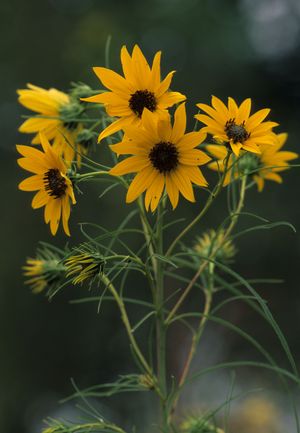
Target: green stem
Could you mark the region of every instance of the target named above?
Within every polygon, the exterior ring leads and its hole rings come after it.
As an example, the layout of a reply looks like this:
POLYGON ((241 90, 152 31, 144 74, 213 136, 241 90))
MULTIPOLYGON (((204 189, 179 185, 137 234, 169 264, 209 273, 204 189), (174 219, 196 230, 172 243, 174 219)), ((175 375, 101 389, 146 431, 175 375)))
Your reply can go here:
MULTIPOLYGON (((160 259, 156 258, 156 291, 155 295, 156 317, 156 326, 157 358, 157 373, 159 385, 163 398, 160 398, 161 428, 162 432, 167 433, 168 429, 168 421, 166 411, 166 395, 167 391, 166 368, 166 330, 164 314, 164 264, 160 259)), ((163 200, 158 207, 157 218, 156 238, 157 252, 159 255, 163 255, 163 217, 162 217, 164 206, 163 200)))
POLYGON ((152 370, 141 351, 133 334, 132 328, 130 323, 124 303, 118 292, 109 278, 105 275, 102 276, 102 281, 110 291, 116 302, 120 311, 122 320, 124 324, 129 339, 133 350, 137 358, 147 374, 151 377, 154 387, 156 391, 161 398, 164 398, 161 392, 155 376, 152 370))
POLYGON ((189 353, 181 376, 179 382, 178 390, 172 406, 171 415, 175 412, 175 409, 179 399, 181 390, 185 385, 189 370, 198 345, 208 320, 211 307, 214 281, 214 264, 211 260, 215 258, 217 253, 228 239, 238 220, 239 216, 244 204, 246 187, 247 187, 247 176, 244 176, 241 181, 240 196, 238 203, 235 210, 232 214, 230 223, 224 234, 222 242, 217 245, 217 248, 214 248, 209 256, 209 261, 205 261, 201 266, 189 284, 181 297, 167 317, 166 322, 168 324, 191 289, 196 281, 205 269, 209 266, 208 287, 204 292, 205 294, 205 304, 203 314, 199 324, 198 328, 193 337, 189 353))

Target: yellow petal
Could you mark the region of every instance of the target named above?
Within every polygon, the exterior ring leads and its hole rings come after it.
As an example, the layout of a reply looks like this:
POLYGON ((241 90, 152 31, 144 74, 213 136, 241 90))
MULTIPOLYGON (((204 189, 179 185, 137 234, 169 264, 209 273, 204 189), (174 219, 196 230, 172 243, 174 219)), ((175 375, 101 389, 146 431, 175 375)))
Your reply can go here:
POLYGON ((226 124, 226 122, 230 117, 229 112, 226 106, 220 99, 215 96, 212 96, 212 100, 211 100, 213 108, 222 116, 226 124))
POLYGON ((104 86, 116 93, 120 96, 126 99, 129 99, 129 95, 134 92, 134 89, 122 76, 111 70, 103 67, 94 67, 93 70, 104 86))
POLYGON ((199 132, 191 132, 186 134, 177 142, 177 146, 180 151, 184 152, 186 151, 194 148, 200 144, 205 140, 206 136, 206 134, 201 131, 197 131, 199 132))
POLYGON ((173 208, 174 209, 177 207, 179 198, 179 192, 178 188, 172 179, 172 178, 169 173, 167 174, 166 175, 166 190, 173 208))
POLYGON ((27 191, 35 191, 40 189, 43 188, 44 183, 43 178, 43 176, 39 175, 33 175, 22 181, 18 186, 20 190, 27 191))
POLYGON ((178 92, 173 92, 169 91, 167 92, 166 92, 158 98, 158 106, 163 109, 165 109, 173 106, 173 105, 183 101, 186 100, 186 96, 178 92))
POLYGON ((270 109, 262 109, 255 113, 251 116, 249 118, 245 125, 245 128, 250 132, 257 126, 267 117, 270 112, 270 109))
POLYGON ((173 76, 175 72, 176 71, 171 71, 160 84, 158 88, 155 93, 158 98, 162 95, 169 89, 173 76))
POLYGON ((179 161, 181 164, 188 165, 196 166, 205 164, 212 159, 206 154, 200 150, 196 149, 192 149, 192 150, 182 152, 179 156, 179 161))
POLYGON ((133 121, 135 116, 134 115, 126 117, 122 118, 121 118, 112 123, 108 126, 99 134, 98 141, 99 142, 103 139, 119 131, 127 126, 132 124, 133 121))
POLYGON ((238 113, 236 117, 236 123, 239 124, 240 124, 247 121, 249 117, 251 109, 251 100, 252 99, 248 98, 244 100, 238 109, 238 113))
POLYGON ((206 148, 209 153, 215 157, 221 160, 223 160, 226 158, 228 151, 226 147, 222 145, 207 145, 206 148))
POLYGON ((147 189, 152 183, 157 175, 158 172, 152 167, 148 166, 150 167, 147 167, 136 175, 131 184, 128 190, 126 197, 126 203, 129 203, 133 201, 147 189))
POLYGON ((193 183, 200 186, 207 186, 208 184, 200 169, 198 167, 192 166, 188 166, 190 167, 184 167, 185 172, 188 176, 192 183, 193 183))
POLYGON ((127 158, 119 163, 109 171, 110 174, 119 176, 135 172, 138 172, 142 170, 146 167, 150 165, 150 161, 149 161, 148 157, 137 156, 133 156, 128 158, 127 158))
POLYGON ((195 200, 194 194, 190 179, 189 178, 185 173, 184 168, 182 170, 182 166, 179 166, 177 169, 171 172, 170 173, 172 179, 183 196, 188 200, 192 202, 196 201, 195 200))
POLYGON ((175 112, 174 117, 174 123, 172 132, 170 140, 174 143, 177 143, 181 137, 183 137, 184 134, 186 129, 186 114, 185 103, 181 103, 183 104, 179 105, 175 112))
POLYGON ((32 202, 31 204, 33 209, 36 209, 41 207, 47 204, 49 200, 49 195, 43 190, 41 190, 36 193, 32 200, 32 202))
POLYGON ((145 207, 147 211, 149 208, 150 203, 151 205, 151 210, 153 213, 158 204, 162 194, 164 187, 164 175, 160 173, 156 173, 155 177, 153 181, 148 188, 145 197, 145 207))

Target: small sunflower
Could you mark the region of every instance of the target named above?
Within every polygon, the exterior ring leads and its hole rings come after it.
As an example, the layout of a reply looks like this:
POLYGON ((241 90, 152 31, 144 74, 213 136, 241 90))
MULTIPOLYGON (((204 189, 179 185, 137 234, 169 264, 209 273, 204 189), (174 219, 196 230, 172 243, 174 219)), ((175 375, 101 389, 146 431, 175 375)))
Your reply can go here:
POLYGON ((72 255, 65 260, 66 272, 66 277, 72 276, 72 280, 73 284, 82 284, 86 280, 90 280, 90 283, 102 272, 103 268, 103 258, 97 258, 93 255, 88 253, 81 253, 72 255))
MULTIPOLYGON (((276 141, 274 145, 260 145, 261 153, 257 155, 252 154, 242 151, 239 158, 231 171, 225 177, 224 185, 228 184, 232 178, 236 178, 243 174, 249 173, 257 185, 259 193, 263 190, 265 180, 271 180, 282 184, 282 177, 277 173, 289 169, 289 164, 288 162, 297 158, 298 154, 288 151, 281 151, 287 139, 288 135, 286 133, 283 133, 276 135, 276 141)), ((224 160, 227 154, 227 149, 225 146, 217 145, 207 145, 206 148, 210 154, 217 159, 208 165, 209 168, 216 171, 224 171, 224 160)), ((231 166, 234 162, 232 155, 229 160, 229 166, 231 166)))
POLYGON ((205 138, 207 134, 200 132, 192 132, 185 134, 186 124, 186 117, 185 104, 181 104, 177 109, 174 116, 174 126, 171 125, 170 118, 157 121, 157 117, 152 114, 149 110, 145 109, 142 116, 142 122, 143 128, 129 127, 125 130, 126 136, 130 138, 110 147, 113 151, 121 155, 129 154, 134 155, 123 160, 109 171, 114 175, 122 175, 137 172, 128 190, 126 198, 127 204, 133 201, 146 190, 145 201, 146 209, 155 210, 163 193, 165 187, 173 208, 177 206, 179 198, 179 192, 189 201, 194 202, 195 200, 192 184, 207 186, 207 182, 198 166, 205 164, 211 159, 204 152, 196 148, 205 138))
POLYGON ((120 130, 129 125, 140 125, 143 111, 146 108, 158 117, 166 117, 168 108, 186 99, 181 93, 169 91, 172 78, 175 71, 170 72, 161 82, 160 64, 161 52, 156 52, 151 69, 148 63, 139 47, 135 44, 131 57, 124 45, 121 50, 121 60, 124 77, 109 69, 102 67, 94 67, 93 70, 104 86, 111 90, 88 98, 83 98, 84 101, 104 104, 107 112, 109 116, 120 118, 108 126, 99 136, 98 141, 120 130))
POLYGON ((50 291, 55 290, 61 282, 65 272, 65 269, 61 261, 62 257, 61 257, 55 252, 45 249, 41 250, 39 249, 35 258, 29 258, 26 260, 26 264, 22 267, 23 271, 23 275, 26 277, 25 284, 30 286, 34 294, 35 293, 39 293, 46 289, 46 288, 50 291))
POLYGON ((19 131, 23 133, 35 133, 32 144, 40 144, 39 132, 43 133, 49 141, 53 140, 53 146, 64 158, 68 166, 75 158, 80 165, 81 155, 86 153, 86 149, 78 144, 76 138, 79 132, 83 129, 83 125, 79 122, 73 120, 79 117, 82 111, 82 107, 77 103, 72 101, 68 95, 56 89, 52 88, 47 90, 28 83, 28 88, 19 90, 17 92, 19 96, 18 101, 27 108, 37 113, 37 115, 29 118, 20 126, 19 131))
POLYGON ((214 139, 229 146, 237 157, 241 149, 258 154, 262 145, 270 145, 274 144, 276 140, 272 128, 279 124, 269 121, 264 122, 271 109, 262 109, 251 115, 251 98, 246 99, 238 106, 233 98, 228 97, 228 108, 218 97, 212 96, 212 107, 201 103, 196 105, 208 115, 200 114, 195 115, 195 118, 206 125, 201 130, 213 135, 214 139))
POLYGON ((54 150, 44 135, 41 132, 39 138, 44 152, 29 146, 17 145, 17 150, 23 157, 18 159, 18 164, 26 170, 34 174, 20 183, 18 188, 24 191, 38 191, 33 198, 31 206, 35 209, 45 206, 44 217, 46 223, 50 223, 50 228, 52 235, 56 234, 60 220, 62 218, 63 227, 66 234, 70 236, 68 224, 70 213, 70 203, 75 204, 76 202, 71 181, 66 174, 67 172, 67 167, 59 155, 54 150))
POLYGON ((43 291, 48 285, 47 280, 44 274, 44 260, 36 259, 31 259, 31 258, 26 260, 26 265, 22 266, 23 272, 24 277, 30 277, 24 283, 31 286, 33 293, 39 293, 43 291))

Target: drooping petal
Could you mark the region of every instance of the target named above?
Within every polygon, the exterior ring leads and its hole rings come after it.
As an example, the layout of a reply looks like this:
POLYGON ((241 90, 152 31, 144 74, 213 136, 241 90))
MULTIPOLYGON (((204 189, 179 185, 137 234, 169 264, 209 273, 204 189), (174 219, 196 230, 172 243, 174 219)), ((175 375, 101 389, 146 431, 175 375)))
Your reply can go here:
POLYGON ((126 197, 126 201, 127 203, 131 203, 133 201, 140 195, 151 185, 155 178, 157 174, 156 170, 149 166, 145 168, 136 175, 129 187, 126 197))

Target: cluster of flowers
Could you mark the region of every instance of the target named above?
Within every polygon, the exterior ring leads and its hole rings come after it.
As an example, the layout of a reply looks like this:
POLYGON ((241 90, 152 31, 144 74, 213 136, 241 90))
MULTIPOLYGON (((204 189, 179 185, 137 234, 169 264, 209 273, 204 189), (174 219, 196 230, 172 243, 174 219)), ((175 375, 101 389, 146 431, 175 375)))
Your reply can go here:
POLYGON ((124 76, 104 67, 95 67, 94 72, 108 91, 94 91, 84 84, 75 86, 69 95, 54 89, 47 90, 31 85, 27 89, 19 90, 19 102, 37 114, 28 118, 20 127, 21 132, 35 134, 31 144, 41 144, 42 151, 30 146, 18 145, 17 150, 23 156, 17 160, 20 166, 33 174, 19 184, 19 189, 27 191, 37 191, 32 201, 33 209, 45 206, 45 222, 50 224, 51 233, 55 236, 61 219, 66 234, 70 235, 68 224, 71 205, 76 203, 74 195, 72 177, 72 166, 80 167, 82 155, 87 154, 94 138, 94 128, 100 123, 105 126, 98 137, 98 141, 123 130, 122 140, 116 144, 110 145, 111 150, 123 159, 107 172, 115 177, 136 173, 127 191, 126 202, 130 203, 145 192, 145 208, 154 212, 164 192, 168 195, 173 209, 177 206, 180 194, 191 202, 195 201, 193 186, 207 187, 207 181, 199 167, 207 163, 210 169, 224 172, 224 185, 244 174, 251 175, 261 192, 265 180, 282 181, 279 172, 288 168, 290 161, 298 156, 294 152, 280 151, 287 138, 287 134, 274 134, 273 129, 278 123, 265 120, 271 110, 263 109, 251 114, 251 99, 244 100, 239 107, 230 96, 227 105, 213 95, 210 106, 202 103, 196 104, 200 111, 195 118, 204 125, 198 131, 186 132, 186 98, 183 94, 169 90, 174 72, 170 72, 162 81, 160 70, 161 51, 156 54, 150 67, 137 44, 130 55, 125 46, 121 49, 121 60, 124 76), (94 108, 104 107, 109 119, 113 121, 106 127, 102 117, 90 129, 86 125, 89 121, 86 111, 91 102, 94 108), (208 133, 213 137, 213 144, 204 143, 208 133), (177 103, 173 118, 168 110, 177 103))

